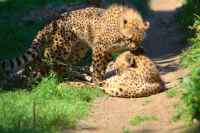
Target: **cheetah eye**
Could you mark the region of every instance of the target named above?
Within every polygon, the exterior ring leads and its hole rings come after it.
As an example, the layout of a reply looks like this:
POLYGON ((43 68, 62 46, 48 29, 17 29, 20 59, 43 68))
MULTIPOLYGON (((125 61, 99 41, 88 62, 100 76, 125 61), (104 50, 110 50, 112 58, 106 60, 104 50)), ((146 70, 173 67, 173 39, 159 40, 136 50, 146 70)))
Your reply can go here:
POLYGON ((142 42, 144 40, 140 37, 139 36, 138 42, 142 42))
POLYGON ((120 74, 119 69, 116 69, 116 73, 119 77, 120 74))

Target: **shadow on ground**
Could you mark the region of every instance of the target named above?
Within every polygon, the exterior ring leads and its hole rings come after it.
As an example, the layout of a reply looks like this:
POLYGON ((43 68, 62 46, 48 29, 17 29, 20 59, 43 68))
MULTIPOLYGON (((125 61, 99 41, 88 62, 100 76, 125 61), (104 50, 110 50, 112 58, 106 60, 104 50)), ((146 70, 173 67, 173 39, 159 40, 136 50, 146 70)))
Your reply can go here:
POLYGON ((173 18, 171 18, 173 15, 174 11, 150 11, 150 15, 144 18, 144 21, 149 21, 150 23, 150 28, 147 32, 147 37, 143 43, 141 44, 146 50, 146 55, 156 64, 161 75, 180 69, 180 63, 179 56, 182 52, 182 50, 186 50, 185 49, 190 46, 186 43, 180 44, 180 42, 183 36, 179 33, 179 31, 180 25, 179 25, 169 21, 173 18))

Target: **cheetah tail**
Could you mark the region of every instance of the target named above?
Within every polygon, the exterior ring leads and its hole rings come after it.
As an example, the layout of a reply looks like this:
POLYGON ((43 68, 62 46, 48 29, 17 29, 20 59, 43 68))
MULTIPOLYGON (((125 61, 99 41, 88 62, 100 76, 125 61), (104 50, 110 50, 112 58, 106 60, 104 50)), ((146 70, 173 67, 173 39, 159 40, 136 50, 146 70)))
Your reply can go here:
POLYGON ((39 54, 43 46, 42 45, 43 40, 42 37, 42 31, 39 31, 37 35, 33 41, 29 49, 23 54, 17 57, 15 57, 11 59, 4 60, 0 62, 0 71, 8 71, 21 66, 26 64, 30 62, 36 58, 39 54))

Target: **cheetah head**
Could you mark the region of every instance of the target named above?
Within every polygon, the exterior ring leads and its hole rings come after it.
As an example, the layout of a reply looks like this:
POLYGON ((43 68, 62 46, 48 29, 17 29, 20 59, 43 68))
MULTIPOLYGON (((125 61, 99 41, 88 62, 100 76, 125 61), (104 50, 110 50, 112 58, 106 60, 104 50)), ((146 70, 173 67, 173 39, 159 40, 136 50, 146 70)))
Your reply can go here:
POLYGON ((117 75, 126 75, 127 78, 127 75, 130 79, 130 76, 134 75, 135 71, 137 70, 138 66, 135 60, 135 57, 141 55, 145 55, 145 51, 146 52, 144 48, 140 47, 138 49, 129 51, 126 51, 119 55, 116 59, 116 71, 117 75))
POLYGON ((123 7, 122 12, 122 17, 120 19, 121 23, 120 25, 122 41, 125 43, 126 47, 130 49, 131 50, 135 50, 139 45, 146 37, 146 31, 149 27, 150 25, 148 21, 144 23, 142 18, 140 14, 140 13, 133 9, 125 7, 123 7))
POLYGON ((140 44, 146 37, 146 31, 149 27, 149 23, 148 21, 144 23, 142 22, 143 23, 136 21, 128 20, 124 19, 124 27, 121 32, 121 33, 123 37, 123 42, 127 45, 125 46, 131 50, 133 50, 137 48, 140 44))

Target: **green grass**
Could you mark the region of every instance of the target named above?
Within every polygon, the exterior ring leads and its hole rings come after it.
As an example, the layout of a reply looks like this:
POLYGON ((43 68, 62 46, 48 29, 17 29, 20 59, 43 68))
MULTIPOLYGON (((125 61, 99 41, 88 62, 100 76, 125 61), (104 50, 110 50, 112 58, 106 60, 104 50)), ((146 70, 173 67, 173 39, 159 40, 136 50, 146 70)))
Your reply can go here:
POLYGON ((182 3, 184 3, 181 7, 177 8, 175 13, 174 14, 173 21, 179 24, 180 25, 179 32, 180 34, 184 35, 184 39, 183 37, 180 43, 186 42, 188 38, 190 38, 194 36, 194 30, 192 31, 188 29, 189 28, 187 27, 192 25, 194 21, 194 16, 195 18, 194 14, 199 14, 200 12, 200 10, 199 5, 200 7, 199 1, 195 0, 186 0, 182 3))
POLYGON ((181 90, 177 88, 172 88, 166 91, 166 97, 168 98, 177 97, 181 92, 181 90))
MULTIPOLYGON (((34 86, 32 84, 31 88, 22 90, 17 87, 19 86, 15 84, 1 87, 0 92, 0 132, 7 133, 16 133, 20 132, 25 133, 30 132, 56 132, 63 128, 76 128, 76 124, 82 119, 89 114, 89 109, 92 105, 93 100, 98 97, 104 96, 105 94, 97 89, 91 89, 87 87, 83 89, 76 89, 72 87, 67 88, 62 90, 57 90, 57 85, 61 82, 51 76, 50 77, 44 78, 41 83, 34 86), (35 121, 35 127, 33 127, 33 103, 35 100, 35 114, 36 112, 35 121)), ((40 28, 46 23, 44 22, 33 21, 27 22, 23 22, 23 17, 28 16, 31 11, 40 8, 44 8, 47 4, 51 4, 54 7, 58 7, 67 4, 71 2, 81 2, 84 0, 61 0, 57 1, 51 0, 11 0, 13 1, 0 0, 0 61, 11 58, 15 57, 24 53, 30 46, 33 40, 40 28)), ((148 9, 148 0, 145 0, 141 2, 134 0, 135 4, 138 8, 138 10, 143 12, 142 15, 144 15, 148 9)), ((90 49, 85 57, 76 65, 85 65, 91 64, 91 55, 92 51, 90 49)), ((7 73, 0 73, 0 80, 1 80, 7 77, 7 73)), ((114 53, 113 59, 121 52, 114 53)), ((114 0, 110 0, 109 2, 115 2, 114 0)))
POLYGON ((122 133, 133 133, 135 132, 128 130, 130 129, 126 129, 122 131, 124 132, 122 133))
POLYGON ((54 132, 60 128, 76 128, 77 122, 85 116, 89 115, 89 109, 92 105, 93 100, 97 97, 101 97, 105 95, 104 93, 97 89, 91 89, 88 87, 81 89, 72 87, 72 86, 64 89, 58 90, 57 87, 59 81, 51 75, 48 77, 43 79, 41 83, 36 86, 32 84, 32 89, 26 90, 19 89, 11 91, 7 91, 3 89, 0 90, 0 131, 5 133, 24 132, 24 133, 29 132, 43 132, 47 131, 50 132, 54 132), (35 111, 36 115, 35 120, 35 126, 33 129, 33 103, 35 100, 35 111))
POLYGON ((183 103, 183 101, 179 101, 175 103, 173 103, 173 107, 176 108, 180 107, 183 103))
POLYGON ((144 99, 142 103, 143 106, 148 104, 148 103, 152 101, 151 98, 152 97, 148 97, 144 99))
POLYGON ((181 106, 180 104, 179 107, 177 109, 178 114, 177 112, 177 114, 173 114, 171 119, 170 122, 176 122, 181 120, 184 121, 185 125, 185 127, 192 127, 193 123, 194 122, 190 122, 193 121, 192 115, 187 111, 187 110, 191 109, 182 102, 181 106))
POLYGON ((158 120, 157 115, 158 114, 148 116, 147 114, 143 114, 142 116, 137 116, 139 115, 135 116, 132 120, 131 119, 129 123, 131 126, 138 125, 142 122, 147 120, 151 120, 155 121, 158 120))

